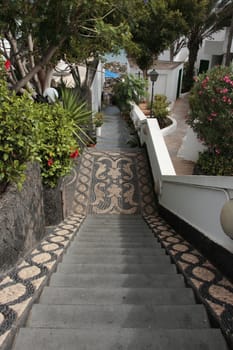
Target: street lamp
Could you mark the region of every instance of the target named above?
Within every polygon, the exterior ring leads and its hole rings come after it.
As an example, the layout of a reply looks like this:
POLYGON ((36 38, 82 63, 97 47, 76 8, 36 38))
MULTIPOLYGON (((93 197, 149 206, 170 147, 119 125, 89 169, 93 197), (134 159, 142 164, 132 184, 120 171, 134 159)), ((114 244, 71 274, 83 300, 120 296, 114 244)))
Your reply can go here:
POLYGON ((154 92, 154 84, 156 81, 159 75, 157 71, 154 69, 148 74, 152 83, 152 87, 151 100, 150 115, 151 118, 152 116, 152 112, 154 92))

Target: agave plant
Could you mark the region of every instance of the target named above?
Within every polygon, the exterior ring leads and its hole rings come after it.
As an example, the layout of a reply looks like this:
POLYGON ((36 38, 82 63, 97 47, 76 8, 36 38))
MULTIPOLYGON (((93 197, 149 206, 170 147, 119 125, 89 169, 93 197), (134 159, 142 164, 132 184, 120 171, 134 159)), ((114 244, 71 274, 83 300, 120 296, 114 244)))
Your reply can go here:
POLYGON ((69 88, 65 87, 62 87, 61 92, 63 108, 69 111, 73 120, 79 125, 87 125, 90 121, 91 111, 87 109, 86 102, 82 101, 78 92, 74 89, 69 88))
POLYGON ((61 92, 62 102, 63 108, 69 112, 69 114, 75 123, 76 125, 77 132, 75 132, 75 135, 81 144, 85 145, 88 143, 93 143, 93 141, 88 134, 88 131, 90 124, 92 112, 87 109, 86 102, 82 101, 78 92, 74 89, 68 88, 62 85, 61 92))

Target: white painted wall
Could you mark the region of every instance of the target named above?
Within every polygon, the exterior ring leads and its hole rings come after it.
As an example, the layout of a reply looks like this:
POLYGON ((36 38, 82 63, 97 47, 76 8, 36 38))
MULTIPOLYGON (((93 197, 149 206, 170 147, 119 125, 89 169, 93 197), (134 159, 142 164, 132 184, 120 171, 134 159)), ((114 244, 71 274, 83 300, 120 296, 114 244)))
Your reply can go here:
POLYGON ((186 134, 183 139, 182 144, 178 152, 178 157, 195 162, 198 160, 199 152, 203 152, 206 148, 198 139, 196 135, 191 127, 188 127, 187 130, 186 134))
POLYGON ((220 223, 220 217, 221 211, 225 203, 229 200, 233 186, 233 182, 231 177, 227 177, 189 176, 176 176, 174 177, 163 177, 162 181, 162 186, 163 190, 159 199, 159 203, 166 208, 202 233, 211 240, 233 253, 233 241, 224 232, 220 223))
POLYGON ((92 111, 94 112, 98 112, 101 108, 101 100, 103 88, 104 80, 103 64, 100 61, 96 70, 95 76, 92 83, 90 90, 91 90, 92 98, 92 111))
MULTIPOLYGON (((154 85, 154 94, 162 94, 166 96, 168 100, 168 101, 172 102, 176 100, 177 87, 179 74, 179 70, 182 69, 183 71, 183 63, 182 63, 177 67, 175 67, 171 69, 160 69, 159 67, 159 63, 155 68, 156 70, 159 74, 158 78, 154 85)), ((142 77, 142 71, 136 66, 129 66, 128 64, 128 73, 137 76, 141 75, 142 77)), ((151 98, 152 86, 150 79, 148 79, 148 91, 149 99, 151 98)))
MULTIPOLYGON (((198 55, 197 60, 195 66, 196 72, 196 74, 198 70, 200 65, 200 60, 209 60, 210 64, 209 66, 211 69, 215 63, 213 59, 213 56, 218 55, 223 55, 226 53, 228 36, 229 28, 225 28, 211 35, 211 38, 208 38, 203 41, 203 44, 198 53, 198 55)), ((233 52, 233 42, 232 40, 231 52, 233 52)))
MULTIPOLYGON (((168 100, 168 101, 172 102, 176 100, 177 88, 179 74, 179 70, 182 69, 183 71, 183 63, 178 66, 178 67, 171 69, 159 69, 159 67, 156 67, 156 71, 157 71, 159 75, 157 80, 154 85, 154 94, 162 94, 166 96, 168 100)), ((152 86, 152 84, 150 80, 148 80, 148 90, 150 98, 151 98, 152 86)))
POLYGON ((233 241, 224 232, 220 223, 220 213, 225 203, 231 198, 233 198, 233 177, 215 176, 176 176, 165 142, 156 120, 152 119, 147 119, 139 108, 134 105, 131 114, 132 119, 137 128, 140 139, 142 144, 146 144, 155 186, 155 190, 158 195, 159 203, 180 218, 198 230, 211 240, 224 248, 233 254, 233 241))

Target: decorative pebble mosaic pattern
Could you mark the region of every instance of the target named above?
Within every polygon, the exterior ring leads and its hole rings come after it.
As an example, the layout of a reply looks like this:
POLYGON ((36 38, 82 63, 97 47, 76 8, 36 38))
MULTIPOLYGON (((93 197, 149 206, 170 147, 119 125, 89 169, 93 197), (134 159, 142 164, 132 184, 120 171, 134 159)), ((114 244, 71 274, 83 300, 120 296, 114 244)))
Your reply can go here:
POLYGON ((208 260, 181 236, 174 231, 160 216, 146 216, 145 219, 149 225, 153 230, 155 236, 161 243, 184 276, 187 282, 194 290, 201 301, 207 308, 210 313, 217 322, 224 333, 228 337, 233 337, 233 284, 218 271, 208 260))
POLYGON ((86 150, 82 157, 78 178, 75 196, 73 209, 75 213, 89 214, 139 214, 152 215, 156 213, 155 198, 153 192, 152 181, 150 177, 150 172, 145 154, 141 150, 134 152, 107 152, 92 150, 86 150))
POLYGON ((48 278, 54 270, 65 249, 66 249, 80 226, 85 216, 73 214, 67 218, 61 223, 42 241, 12 270, 8 273, 0 277, 0 348, 2 347, 10 334, 20 322, 20 320, 23 316, 25 311, 28 307, 39 295, 41 289, 45 284, 47 282, 48 278))

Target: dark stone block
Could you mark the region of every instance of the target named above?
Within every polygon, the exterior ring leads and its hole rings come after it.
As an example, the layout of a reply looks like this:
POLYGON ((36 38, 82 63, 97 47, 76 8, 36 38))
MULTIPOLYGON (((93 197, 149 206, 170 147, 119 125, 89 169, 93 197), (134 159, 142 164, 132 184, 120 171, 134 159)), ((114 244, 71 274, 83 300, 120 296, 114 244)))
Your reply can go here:
POLYGON ((233 264, 233 254, 232 254, 224 248, 212 241, 201 232, 196 229, 186 222, 171 212, 167 209, 159 205, 159 213, 176 231, 178 233, 194 246, 198 250, 215 266, 220 270, 222 274, 226 276, 233 282, 233 272, 232 268, 233 264))
POLYGON ((63 219, 63 208, 62 197, 61 184, 62 180, 60 180, 57 185, 56 187, 52 188, 46 185, 43 186, 44 209, 45 219, 45 225, 47 226, 51 226, 59 224, 63 219))
POLYGON ((21 257, 37 243, 45 234, 45 227, 43 203, 42 187, 39 164, 35 163, 29 163, 26 172, 26 180, 21 191, 19 191, 15 185, 9 185, 4 193, 1 194, 0 199, 0 270, 3 271, 12 267, 17 261, 21 257))

